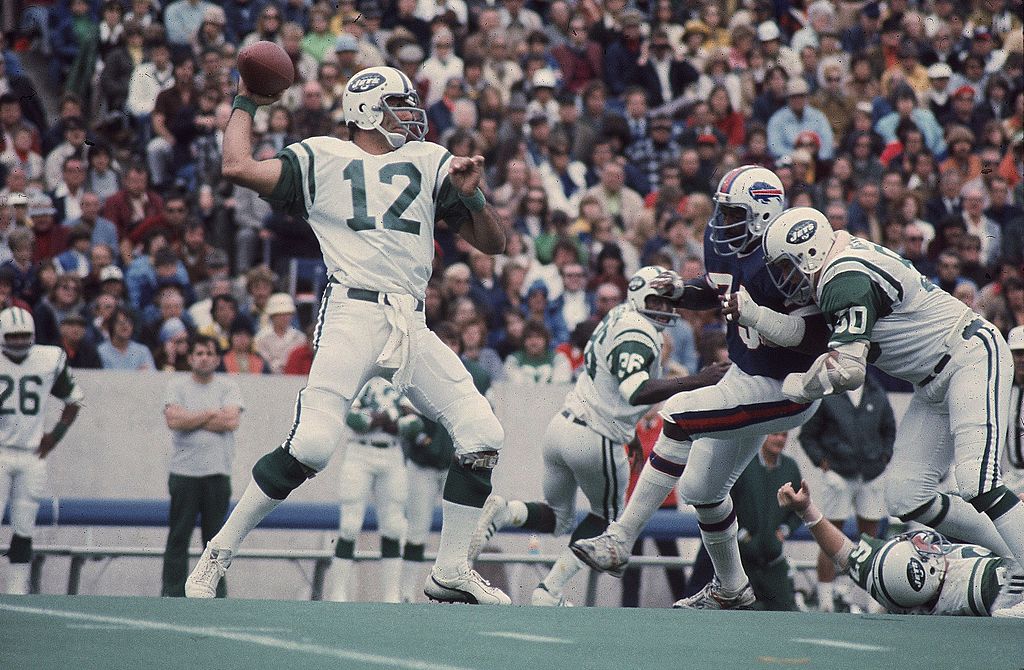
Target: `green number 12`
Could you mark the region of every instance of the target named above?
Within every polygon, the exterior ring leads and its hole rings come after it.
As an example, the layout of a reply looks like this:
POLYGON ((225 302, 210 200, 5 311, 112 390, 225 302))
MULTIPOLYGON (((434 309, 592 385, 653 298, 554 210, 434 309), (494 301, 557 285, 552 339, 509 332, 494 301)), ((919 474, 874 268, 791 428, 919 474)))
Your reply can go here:
MULTIPOLYGON (((421 172, 413 163, 407 162, 386 164, 378 171, 378 181, 382 184, 392 184, 396 176, 408 178, 408 183, 384 214, 382 218, 383 229, 415 234, 419 234, 421 225, 419 221, 402 217, 420 191, 422 178, 421 172)), ((378 228, 376 219, 368 214, 367 205, 366 179, 362 160, 353 160, 345 168, 343 172, 344 179, 351 182, 353 217, 346 219, 346 224, 356 232, 378 228)))

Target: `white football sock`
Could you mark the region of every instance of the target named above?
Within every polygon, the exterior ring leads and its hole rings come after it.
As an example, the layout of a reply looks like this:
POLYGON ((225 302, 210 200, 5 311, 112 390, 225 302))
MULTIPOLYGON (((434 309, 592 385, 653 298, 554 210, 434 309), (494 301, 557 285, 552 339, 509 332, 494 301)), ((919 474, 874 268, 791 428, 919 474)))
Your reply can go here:
POLYGON ((380 578, 381 582, 382 602, 389 603, 397 603, 401 601, 401 583, 402 559, 397 558, 386 558, 381 560, 380 578))
MULTIPOLYGON (((950 536, 965 542, 979 544, 1004 557, 1009 557, 1014 555, 996 527, 988 516, 979 512, 968 502, 956 495, 946 495, 949 502, 948 512, 940 523, 932 527, 944 535, 950 536)), ((941 496, 936 496, 929 512, 941 505, 941 496)), ((1019 547, 1024 555, 1024 536, 1019 535, 1019 547)), ((929 526, 926 519, 932 515, 928 515, 919 522, 929 526)), ((1001 522, 1014 511, 1012 510, 1000 518, 1001 522)), ((1024 525, 1019 526, 1018 533, 1024 533, 1024 525)), ((1021 510, 1019 505, 1014 509, 1021 510)))
POLYGON ((834 612, 834 599, 833 582, 822 582, 818 581, 817 586, 818 610, 824 612, 834 612))
MULTIPOLYGON (((701 528, 702 539, 710 557, 719 581, 724 592, 731 594, 739 592, 749 581, 742 565, 737 540, 738 525, 734 516, 731 523, 724 530, 708 531, 701 528)), ((696 508, 696 514, 700 523, 705 525, 719 523, 729 517, 733 509, 731 498, 727 497, 723 502, 712 508, 696 508)))
POLYGON ((242 496, 219 532, 208 543, 214 547, 227 549, 233 554, 237 553, 239 546, 251 530, 256 526, 283 501, 268 497, 254 480, 250 481, 242 496))
POLYGON ((9 595, 28 595, 30 591, 31 567, 31 563, 10 563, 8 572, 6 593, 9 595))
POLYGON ((475 529, 481 513, 481 508, 463 505, 446 500, 442 500, 443 520, 440 542, 435 568, 442 576, 449 577, 457 575, 468 569, 468 552, 471 536, 475 529))
POLYGON ((542 582, 549 592, 556 595, 560 594, 568 582, 585 566, 567 546, 559 556, 548 574, 542 582))
POLYGON ((510 526, 517 527, 521 527, 526 521, 528 514, 528 510, 525 502, 518 500, 507 500, 508 522, 510 526))
POLYGON ((334 602, 345 602, 349 601, 348 588, 349 580, 353 567, 353 560, 349 559, 341 559, 336 557, 331 561, 329 587, 326 596, 326 600, 334 602))
POLYGON ((648 462, 642 470, 630 499, 618 520, 613 531, 631 547, 652 516, 675 486, 679 478, 659 471, 648 462))
POLYGON ((1018 502, 1006 512, 1000 516, 993 522, 995 527, 1009 549, 1011 556, 1015 558, 1020 566, 1024 570, 1024 504, 1018 502))

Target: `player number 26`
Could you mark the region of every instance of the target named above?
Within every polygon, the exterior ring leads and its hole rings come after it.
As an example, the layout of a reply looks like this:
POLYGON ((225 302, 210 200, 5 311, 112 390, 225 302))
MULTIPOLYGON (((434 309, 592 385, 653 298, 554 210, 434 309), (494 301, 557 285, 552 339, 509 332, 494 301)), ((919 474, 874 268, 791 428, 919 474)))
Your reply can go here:
POLYGON ((620 378, 625 378, 643 367, 644 360, 641 355, 634 353, 622 352, 619 356, 619 374, 620 378))

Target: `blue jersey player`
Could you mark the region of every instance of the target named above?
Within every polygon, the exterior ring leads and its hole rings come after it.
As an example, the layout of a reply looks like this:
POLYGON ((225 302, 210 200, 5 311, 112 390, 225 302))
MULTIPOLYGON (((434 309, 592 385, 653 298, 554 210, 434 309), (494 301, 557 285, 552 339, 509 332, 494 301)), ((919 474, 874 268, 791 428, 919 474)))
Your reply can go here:
POLYGON ((737 538, 737 524, 729 491, 769 433, 787 431, 804 423, 816 411, 817 403, 796 403, 781 394, 782 381, 789 372, 802 371, 825 349, 824 322, 814 309, 788 303, 769 277, 759 241, 769 222, 784 210, 784 188, 776 175, 765 168, 747 165, 733 169, 722 178, 714 196, 716 207, 705 236, 705 277, 685 284, 674 271, 662 274, 656 282, 677 307, 698 310, 723 308, 727 323, 728 352, 733 365, 717 385, 675 395, 662 408, 663 430, 620 519, 595 539, 575 541, 572 548, 580 559, 597 570, 619 575, 628 562, 633 543, 661 502, 679 480, 682 499, 696 508, 702 538, 714 564, 716 576, 700 593, 677 602, 674 607, 702 609, 747 609, 754 604, 754 595, 741 564, 737 538))

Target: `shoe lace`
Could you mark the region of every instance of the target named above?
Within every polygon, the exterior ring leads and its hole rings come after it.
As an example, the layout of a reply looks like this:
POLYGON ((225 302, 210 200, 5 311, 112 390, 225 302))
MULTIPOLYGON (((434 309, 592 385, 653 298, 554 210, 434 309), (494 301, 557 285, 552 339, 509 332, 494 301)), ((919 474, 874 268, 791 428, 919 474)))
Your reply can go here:
POLYGON ((221 577, 226 572, 227 562, 221 562, 219 555, 215 555, 211 552, 207 560, 201 561, 197 578, 203 581, 208 582, 216 577, 221 577))

